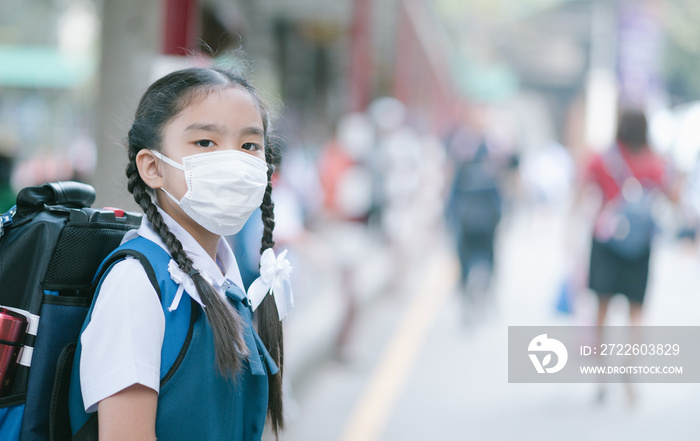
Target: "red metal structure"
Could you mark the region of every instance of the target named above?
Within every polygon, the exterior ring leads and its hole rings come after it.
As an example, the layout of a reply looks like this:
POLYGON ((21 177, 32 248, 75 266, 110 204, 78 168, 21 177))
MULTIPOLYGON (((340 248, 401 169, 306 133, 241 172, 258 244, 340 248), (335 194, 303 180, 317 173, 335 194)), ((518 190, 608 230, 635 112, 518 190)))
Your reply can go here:
POLYGON ((372 91, 372 76, 371 19, 371 0, 354 0, 353 7, 353 17, 351 25, 351 61, 349 67, 349 110, 353 112, 360 112, 365 110, 368 106, 372 91))
POLYGON ((426 2, 419 0, 405 0, 400 2, 397 28, 394 76, 394 96, 405 104, 414 117, 425 118, 423 128, 433 133, 441 134, 450 128, 454 117, 454 110, 459 98, 452 82, 449 66, 449 47, 444 35, 436 29, 437 23, 432 23, 433 18, 426 2))
POLYGON ((164 28, 163 53, 167 55, 186 55, 195 49, 197 38, 199 34, 199 6, 197 0, 166 0, 162 3, 165 9, 164 14, 164 28))

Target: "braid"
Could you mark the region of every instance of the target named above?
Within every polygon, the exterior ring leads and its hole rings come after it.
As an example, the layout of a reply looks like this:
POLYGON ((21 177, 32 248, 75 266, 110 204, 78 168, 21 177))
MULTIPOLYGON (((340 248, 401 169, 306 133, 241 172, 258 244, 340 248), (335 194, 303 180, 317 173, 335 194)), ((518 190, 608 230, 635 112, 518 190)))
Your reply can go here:
MULTIPOLYGON (((229 373, 233 376, 239 371, 242 365, 242 361, 248 354, 248 349, 243 339, 243 320, 235 309, 227 302, 223 301, 213 288, 200 273, 196 272, 192 277, 196 288, 205 306, 205 313, 213 331, 217 367, 222 374, 229 373)), ((153 202, 145 184, 139 175, 135 162, 135 154, 130 153, 130 161, 127 168, 128 188, 133 195, 135 200, 143 210, 154 229, 164 241, 172 257, 182 271, 188 274, 193 270, 193 263, 184 250, 181 243, 169 229, 160 213, 153 202)))
MULTIPOLYGON (((277 308, 273 297, 267 294, 256 312, 259 324, 259 334, 261 339, 279 367, 281 371, 276 375, 269 377, 268 415, 270 419, 273 431, 277 435, 284 427, 284 422, 282 392, 282 380, 284 360, 283 329, 281 321, 279 320, 277 308)), ((261 253, 267 249, 274 247, 273 230, 275 225, 274 218, 274 205, 271 198, 272 187, 271 178, 274 171, 273 163, 273 149, 271 145, 265 151, 266 160, 268 164, 268 182, 261 206, 262 220, 264 228, 261 243, 261 253)))
POLYGON ((275 243, 273 239, 273 231, 275 226, 274 215, 274 204, 271 197, 272 187, 271 182, 271 178, 275 168, 269 163, 269 155, 266 151, 266 158, 268 161, 268 173, 267 171, 268 181, 267 186, 264 194, 262 203, 260 208, 262 213, 263 231, 260 253, 264 252, 266 249, 274 247, 275 243))

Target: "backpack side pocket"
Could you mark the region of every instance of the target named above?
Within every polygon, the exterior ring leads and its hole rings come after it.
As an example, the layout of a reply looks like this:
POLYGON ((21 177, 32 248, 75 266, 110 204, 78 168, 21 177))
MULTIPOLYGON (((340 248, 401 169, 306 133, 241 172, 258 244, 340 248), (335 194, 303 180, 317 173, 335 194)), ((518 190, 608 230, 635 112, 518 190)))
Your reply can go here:
POLYGON ((78 342, 70 342, 61 352, 57 362, 56 373, 51 400, 49 412, 49 441, 70 441, 72 436, 68 408, 68 400, 71 374, 74 356, 78 342))
POLYGON ((57 363, 62 351, 69 343, 77 341, 88 307, 87 299, 75 297, 46 295, 42 307, 41 316, 32 358, 27 391, 26 420, 22 430, 22 440, 45 440, 49 430, 49 414, 53 385, 56 374, 57 363))

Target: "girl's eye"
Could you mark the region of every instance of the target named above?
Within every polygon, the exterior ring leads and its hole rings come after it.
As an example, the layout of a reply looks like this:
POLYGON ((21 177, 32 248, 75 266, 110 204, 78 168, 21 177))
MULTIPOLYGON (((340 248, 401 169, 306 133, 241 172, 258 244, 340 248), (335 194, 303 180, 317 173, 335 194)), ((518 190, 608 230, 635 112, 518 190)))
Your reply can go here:
POLYGON ((201 140, 195 142, 196 145, 202 147, 212 147, 214 146, 214 142, 210 140, 201 140))
POLYGON ((262 150, 262 147, 258 144, 248 142, 250 143, 245 143, 242 145, 242 149, 250 151, 257 151, 262 150))

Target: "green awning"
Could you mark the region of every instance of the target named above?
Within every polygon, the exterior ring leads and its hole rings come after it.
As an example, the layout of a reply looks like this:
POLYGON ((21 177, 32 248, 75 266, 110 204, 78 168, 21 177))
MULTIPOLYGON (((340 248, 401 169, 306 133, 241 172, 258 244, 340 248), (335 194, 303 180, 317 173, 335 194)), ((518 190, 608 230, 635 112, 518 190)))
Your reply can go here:
POLYGON ((502 64, 495 64, 489 65, 467 60, 463 58, 457 58, 452 61, 452 72, 455 81, 464 96, 473 100, 490 102, 506 99, 516 94, 519 89, 519 81, 516 73, 506 65, 502 64))
POLYGON ((18 46, 0 46, 0 87, 53 88, 72 88, 81 84, 90 78, 94 71, 94 63, 87 57, 70 56, 62 53, 56 48, 50 47, 18 46))

